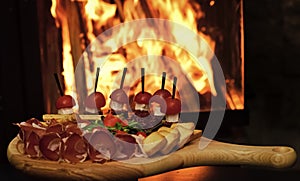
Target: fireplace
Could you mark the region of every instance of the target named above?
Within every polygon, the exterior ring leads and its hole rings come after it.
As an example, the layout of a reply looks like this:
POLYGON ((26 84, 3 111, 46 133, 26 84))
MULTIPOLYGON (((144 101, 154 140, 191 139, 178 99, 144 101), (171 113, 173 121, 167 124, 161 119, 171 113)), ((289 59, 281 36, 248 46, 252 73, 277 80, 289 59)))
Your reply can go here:
MULTIPOLYGON (((155 18, 171 20, 189 28, 201 37, 213 51, 219 62, 224 74, 226 85, 226 90, 224 96, 226 104, 224 123, 231 125, 247 125, 248 119, 244 96, 244 70, 243 1, 235 0, 229 2, 209 0, 181 1, 158 1, 152 2, 143 0, 135 1, 127 1, 117 0, 113 1, 91 0, 78 1, 64 0, 46 0, 37 2, 41 64, 45 112, 50 113, 56 112, 55 101, 59 94, 57 87, 53 78, 53 73, 59 73, 65 93, 75 96, 79 106, 79 112, 85 96, 93 91, 97 65, 97 46, 89 46, 100 34, 113 27, 131 21, 147 18, 155 18), (75 81, 75 68, 83 61, 85 67, 75 81), (78 88, 75 84, 80 84, 80 91, 78 88)), ((207 86, 209 79, 208 73, 214 76, 214 72, 206 73, 195 63, 185 63, 191 58, 188 53, 164 42, 150 41, 141 42, 137 40, 114 50, 107 61, 113 69, 105 70, 110 80, 102 81, 101 85, 97 87, 108 98, 109 94, 113 88, 114 81, 125 65, 140 56, 152 54, 168 57, 178 62, 188 75, 191 84, 199 94, 200 104, 200 118, 202 123, 199 127, 203 127, 211 111, 219 111, 211 109, 211 98, 215 91, 211 86, 207 86)), ((140 82, 129 85, 132 96, 137 92, 140 82)), ((151 82, 152 92, 160 86, 157 77, 151 82)), ((212 57, 204 56, 207 62, 212 57)), ((177 33, 170 30, 173 37, 177 33)), ((216 80, 212 79, 217 86, 216 80)), ((147 63, 145 66, 147 72, 147 63)))

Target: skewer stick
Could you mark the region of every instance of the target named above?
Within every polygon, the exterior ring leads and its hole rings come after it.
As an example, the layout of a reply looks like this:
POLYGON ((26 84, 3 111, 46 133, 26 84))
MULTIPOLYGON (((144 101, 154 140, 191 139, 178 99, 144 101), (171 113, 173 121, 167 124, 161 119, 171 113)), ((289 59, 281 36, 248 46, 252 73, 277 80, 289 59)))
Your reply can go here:
POLYGON ((123 88, 125 77, 127 70, 126 66, 123 70, 122 79, 121 78, 120 89, 122 89, 123 88))
POLYGON ((145 76, 144 78, 145 73, 145 69, 143 68, 141 68, 141 77, 142 89, 142 93, 144 93, 144 82, 145 76))
POLYGON ((97 88, 98 80, 100 69, 100 67, 97 67, 96 77, 94 89, 94 92, 96 92, 97 88))
POLYGON ((163 72, 162 75, 162 82, 161 89, 163 90, 165 86, 166 74, 166 72, 163 72))
POLYGON ((65 95, 64 94, 64 93, 59 80, 58 75, 57 73, 54 73, 55 80, 58 88, 61 96, 65 95))
POLYGON ((172 99, 174 99, 175 98, 176 88, 177 81, 177 77, 175 76, 173 80, 173 86, 172 95, 172 99))

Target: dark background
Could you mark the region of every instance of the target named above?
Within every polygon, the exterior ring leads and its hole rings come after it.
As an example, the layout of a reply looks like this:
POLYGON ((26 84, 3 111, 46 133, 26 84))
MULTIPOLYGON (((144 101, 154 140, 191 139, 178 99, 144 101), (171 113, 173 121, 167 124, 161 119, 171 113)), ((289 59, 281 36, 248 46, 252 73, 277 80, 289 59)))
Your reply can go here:
MULTIPOLYGON (((300 97, 299 93, 300 83, 300 62, 299 58, 300 52, 300 0, 245 0, 244 6, 245 48, 245 64, 246 88, 245 92, 246 104, 249 110, 249 125, 243 128, 242 141, 248 144, 265 145, 288 145, 294 148, 300 154, 300 119, 298 115, 300 111, 300 97)), ((16 135, 19 129, 11 124, 23 121, 31 117, 36 117, 44 113, 41 80, 40 61, 38 39, 38 28, 36 16, 36 0, 13 0, 2 2, 1 10, 3 14, 1 18, 2 27, 1 32, 1 42, 0 83, 0 176, 6 173, 7 177, 19 178, 20 173, 11 171, 6 156, 7 145, 16 135)), ((300 172, 300 167, 298 161, 292 169, 300 172)))

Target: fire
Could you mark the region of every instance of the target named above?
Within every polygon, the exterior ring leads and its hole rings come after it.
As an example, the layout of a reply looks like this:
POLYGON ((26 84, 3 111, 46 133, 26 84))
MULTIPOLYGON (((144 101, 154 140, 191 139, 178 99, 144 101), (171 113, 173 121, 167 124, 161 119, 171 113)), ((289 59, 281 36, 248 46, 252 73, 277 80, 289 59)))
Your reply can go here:
MULTIPOLYGON (((138 61, 138 67, 144 67, 149 74, 146 78, 145 86, 148 92, 152 93, 160 88, 161 81, 161 77, 150 73, 158 70, 161 72, 168 70, 170 74, 181 71, 186 73, 186 79, 192 84, 196 91, 201 94, 210 93, 216 96, 213 73, 210 62, 213 56, 213 52, 215 48, 215 41, 210 37, 197 30, 197 21, 205 16, 205 14, 198 3, 187 0, 176 1, 168 0, 147 1, 143 0, 128 0, 124 1, 116 0, 114 5, 101 0, 88 0, 86 1, 72 1, 72 3, 84 3, 83 17, 86 29, 86 36, 89 42, 93 42, 97 36, 106 30, 117 25, 135 20, 147 18, 157 18, 170 20, 188 28, 196 34, 206 40, 199 42, 193 34, 183 34, 181 30, 176 26, 167 28, 162 35, 158 34, 156 39, 160 39, 163 36, 168 36, 173 38, 175 42, 181 42, 180 46, 163 41, 147 40, 140 39, 120 47, 117 46, 126 40, 126 36, 143 37, 144 34, 155 34, 155 28, 145 28, 141 27, 139 32, 133 32, 130 26, 124 26, 118 34, 112 33, 104 45, 93 43, 88 47, 90 54, 83 51, 83 56, 85 70, 86 88, 88 94, 94 90, 95 74, 96 67, 105 67, 105 69, 101 69, 99 82, 97 90, 102 92, 108 99, 111 92, 118 87, 121 72, 124 66, 128 68, 127 80, 133 80, 134 75, 140 74, 140 71, 129 63, 143 57, 148 61, 138 61), (167 67, 162 63, 153 63, 160 55, 160 62, 165 61, 164 57, 176 61, 180 68, 175 66, 167 67), (100 55, 98 51, 104 47, 108 47, 113 53, 104 61, 104 55, 100 55), (192 50, 198 54, 192 56, 184 47, 204 47, 203 48, 192 50), (206 43, 212 51, 207 51, 206 46, 202 46, 201 43, 206 43), (201 66, 196 62, 201 61, 201 66)), ((63 49, 63 73, 65 80, 66 94, 76 95, 73 59, 71 52, 70 39, 68 28, 67 15, 64 11, 61 0, 52 0, 51 13, 56 20, 57 26, 62 27, 63 49)), ((135 94, 140 91, 141 82, 137 80, 128 84, 125 88, 130 90, 130 94, 135 94)), ((167 77, 166 89, 172 90, 172 77, 167 77)), ((210 5, 213 6, 215 2, 211 0, 210 5)))
POLYGON ((71 52, 71 46, 69 33, 69 29, 67 20, 67 16, 65 10, 62 6, 59 6, 61 2, 60 0, 52 0, 52 4, 51 11, 53 17, 55 17, 57 27, 61 27, 62 31, 62 40, 63 40, 62 44, 63 50, 62 54, 63 60, 63 70, 62 75, 64 76, 65 94, 70 95, 72 95, 75 99, 76 100, 77 95, 73 93, 74 89, 72 89, 72 88, 75 83, 74 72, 73 58, 71 52))

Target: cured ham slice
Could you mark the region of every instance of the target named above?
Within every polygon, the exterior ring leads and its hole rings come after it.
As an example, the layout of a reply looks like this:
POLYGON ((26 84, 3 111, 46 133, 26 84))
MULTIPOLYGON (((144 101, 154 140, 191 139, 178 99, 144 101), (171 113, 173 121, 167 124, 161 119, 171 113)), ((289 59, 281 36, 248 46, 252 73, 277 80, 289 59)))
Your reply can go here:
POLYGON ((41 152, 43 156, 47 159, 54 161, 58 161, 61 157, 61 148, 63 144, 62 140, 58 133, 51 132, 46 134, 40 139, 39 146, 41 152))
POLYGON ((87 148, 88 150, 88 144, 87 144, 85 139, 82 136, 75 133, 74 133, 67 137, 65 143, 64 141, 63 158, 66 162, 72 163, 76 163, 85 161, 87 157, 88 153, 87 148))
POLYGON ((91 133, 86 134, 85 137, 88 141, 89 143, 88 152, 90 159, 94 162, 104 163, 106 161, 111 159, 115 154, 117 150, 117 148, 113 138, 111 134, 107 131, 98 129, 91 133))
POLYGON ((44 134, 45 134, 46 128, 42 123, 41 125, 40 121, 34 118, 32 118, 26 121, 27 122, 23 122, 16 124, 16 125, 20 127, 20 130, 18 135, 20 139, 24 142, 26 142, 26 138, 27 140, 31 132, 35 132, 35 134, 36 134, 40 137, 44 134))
POLYGON ((132 157, 136 154, 138 147, 137 143, 135 138, 128 134, 116 134, 116 140, 115 140, 117 147, 117 153, 114 157, 113 159, 117 160, 128 159, 132 157))
POLYGON ((92 159, 92 162, 103 163, 105 163, 107 160, 104 156, 93 147, 89 142, 90 138, 91 138, 92 134, 91 132, 84 134, 84 139, 85 139, 88 145, 88 156, 91 161, 92 159))
POLYGON ((41 157, 41 154, 39 148, 39 144, 40 138, 35 132, 31 132, 28 137, 27 137, 24 145, 25 147, 25 155, 26 153, 29 157, 33 158, 37 158, 41 157))
POLYGON ((46 130, 45 126, 44 125, 40 123, 40 121, 34 118, 30 118, 32 119, 28 119, 26 122, 22 122, 19 124, 15 124, 20 127, 20 130, 18 136, 22 141, 24 144, 23 145, 24 153, 28 155, 29 157, 36 158, 40 157, 41 155, 39 148, 39 141, 41 137, 45 134, 46 130))
POLYGON ((65 124, 65 132, 70 135, 73 134, 75 134, 82 135, 82 131, 78 126, 78 124, 69 122, 68 124, 65 124))
POLYGON ((50 125, 49 125, 46 130, 46 133, 52 133, 50 132, 55 133, 59 133, 57 134, 62 135, 64 132, 64 128, 62 124, 58 123, 50 125))

